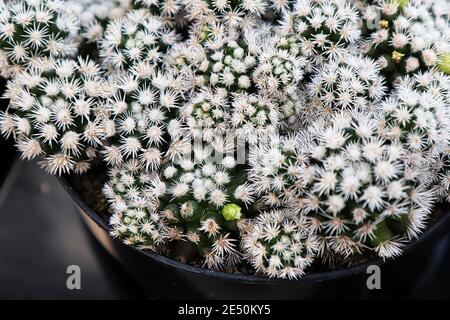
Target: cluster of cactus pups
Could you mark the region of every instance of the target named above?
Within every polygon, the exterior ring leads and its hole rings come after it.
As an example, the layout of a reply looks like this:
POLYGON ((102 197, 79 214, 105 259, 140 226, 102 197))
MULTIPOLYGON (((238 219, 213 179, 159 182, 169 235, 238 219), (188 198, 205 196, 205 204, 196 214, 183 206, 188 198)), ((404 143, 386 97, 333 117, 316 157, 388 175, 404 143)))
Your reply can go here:
POLYGON ((450 2, 446 0, 384 0, 372 1, 324 0, 82 0, 0 0, 0 75, 8 81, 3 96, 9 104, 0 115, 0 133, 14 140, 23 159, 40 159, 39 164, 50 174, 82 174, 92 170, 108 170, 108 179, 102 191, 109 204, 111 235, 141 250, 152 250, 188 263, 226 272, 247 272, 281 278, 297 278, 318 268, 336 268, 378 257, 385 259, 400 255, 404 246, 426 230, 437 203, 450 200, 450 2))

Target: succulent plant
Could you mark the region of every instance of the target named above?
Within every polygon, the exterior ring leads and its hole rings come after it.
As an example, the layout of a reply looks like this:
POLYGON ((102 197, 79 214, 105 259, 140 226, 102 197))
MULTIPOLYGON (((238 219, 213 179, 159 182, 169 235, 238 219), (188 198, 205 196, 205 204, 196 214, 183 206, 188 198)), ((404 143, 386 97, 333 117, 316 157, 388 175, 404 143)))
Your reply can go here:
POLYGON ((81 59, 77 60, 59 60, 40 69, 34 68, 24 71, 8 82, 5 97, 10 99, 8 111, 1 114, 0 123, 1 132, 5 137, 13 136, 23 159, 29 160, 39 156, 43 157, 41 164, 46 171, 52 174, 60 174, 73 172, 80 173, 85 172, 89 167, 90 160, 94 158, 103 141, 107 136, 104 108, 105 101, 104 96, 107 91, 107 87, 104 80, 100 75, 99 67, 92 61, 81 59))
POLYGON ((127 70, 134 67, 137 68, 140 63, 157 65, 161 63, 162 56, 169 46, 177 40, 177 36, 173 30, 166 26, 161 17, 151 15, 145 10, 136 10, 128 12, 126 16, 121 19, 110 21, 107 27, 103 38, 100 44, 100 55, 105 68, 110 69, 127 70))
POLYGON ((259 36, 260 32, 247 30, 247 32, 232 32, 221 34, 205 42, 201 42, 196 44, 182 43, 173 47, 169 54, 169 66, 183 79, 190 84, 190 98, 181 110, 182 118, 187 119, 187 124, 193 136, 198 136, 202 127, 207 140, 214 134, 237 129, 236 134, 247 142, 255 141, 260 136, 281 128, 294 121, 296 113, 302 97, 297 95, 297 87, 303 76, 303 69, 305 61, 295 49, 295 45, 287 39, 269 33, 259 36), (201 110, 201 116, 205 119, 200 119, 198 111, 200 105, 208 109, 207 113, 201 110), (261 102, 257 109, 253 109, 257 101, 261 102), (248 119, 255 115, 259 118, 248 119), (238 127, 244 125, 243 129, 238 127))
MULTIPOLYGON (((243 215, 244 207, 251 202, 251 193, 241 172, 236 170, 236 160, 230 156, 223 158, 221 162, 216 164, 211 157, 212 149, 206 150, 194 150, 194 160, 180 158, 164 167, 161 174, 156 171, 148 171, 136 160, 130 160, 118 169, 111 170, 111 182, 104 187, 104 192, 111 203, 114 214, 111 221, 114 227, 113 234, 122 238, 129 243, 147 248, 163 243, 169 239, 179 244, 189 244, 196 249, 202 261, 208 268, 219 269, 233 266, 242 259, 238 249, 238 223, 243 215)), ((179 257, 183 259, 189 259, 189 257, 179 257)))
POLYGON ((256 144, 262 139, 278 131, 281 122, 289 118, 294 112, 293 108, 289 109, 288 101, 280 108, 279 104, 274 99, 270 99, 256 94, 238 93, 233 97, 232 110, 230 118, 230 125, 238 139, 252 144, 256 144))
POLYGON ((208 35, 200 35, 198 40, 193 40, 193 45, 185 42, 175 46, 169 53, 169 65, 177 70, 192 82, 192 88, 205 86, 210 87, 222 87, 234 92, 251 90, 253 84, 251 78, 251 74, 256 63, 256 55, 259 50, 253 40, 242 37, 237 33, 229 31, 225 33, 222 25, 217 25, 211 32, 214 36, 210 38, 208 35), (195 44, 196 41, 201 43, 195 44))
POLYGON ((275 35, 267 37, 269 38, 261 44, 263 48, 257 57, 257 66, 252 75, 254 81, 258 90, 264 94, 278 98, 282 98, 286 95, 294 93, 303 77, 304 70, 306 63, 306 59, 302 56, 295 42, 293 44, 293 39, 275 35))
POLYGON ((318 129, 314 132, 307 150, 310 160, 308 171, 313 173, 306 178, 305 196, 301 198, 301 212, 312 217, 311 227, 321 236, 322 244, 319 251, 321 255, 327 250, 345 259, 361 254, 367 250, 372 251, 382 258, 387 258, 399 255, 404 242, 417 237, 426 225, 427 216, 432 209, 436 194, 418 182, 418 177, 421 173, 421 168, 409 166, 405 160, 408 150, 402 143, 385 140, 378 135, 376 116, 342 114, 334 118, 330 126, 323 129, 318 129))
POLYGON ((77 18, 64 10, 63 3, 57 0, 26 0, 22 1, 7 1, 4 6, 0 6, 0 72, 3 77, 7 78, 11 77, 25 69, 31 67, 35 67, 43 60, 50 60, 54 58, 69 57, 75 54, 77 49, 76 36, 78 31, 79 25, 77 18))
POLYGON ((421 92, 416 90, 406 83, 397 85, 392 95, 381 104, 384 114, 383 118, 380 124, 380 134, 384 139, 401 142, 408 151, 408 158, 411 163, 431 163, 438 158, 441 153, 448 149, 449 143, 449 137, 450 119, 444 98, 432 92, 421 92))
POLYGON ((7 110, 0 113, 0 134, 14 139, 23 159, 42 158, 40 164, 51 174, 87 173, 94 163, 109 171, 109 179, 102 189, 110 210, 111 235, 141 250, 152 250, 183 262, 229 272, 252 272, 270 277, 294 279, 303 276, 311 265, 332 268, 378 256, 385 259, 401 254, 403 246, 422 232, 430 219, 434 205, 440 201, 450 201, 450 32, 448 0, 65 0, 0 0, 0 74, 9 79, 4 97, 10 101, 7 110), (101 153, 103 162, 93 161, 101 153))
POLYGON ((150 13, 155 16, 160 16, 162 17, 166 15, 171 15, 176 13, 180 10, 181 4, 181 0, 132 0, 132 5, 135 10, 142 9, 149 9, 150 13))
POLYGON ((187 42, 174 46, 169 53, 169 65, 177 70, 191 80, 193 89, 204 86, 225 88, 231 93, 242 92, 278 95, 284 92, 292 92, 303 76, 303 69, 306 62, 290 39, 279 36, 269 30, 249 29, 242 31, 231 29, 225 31, 225 26, 218 24, 211 27, 206 34, 192 35, 192 44, 187 42))
POLYGON ((445 53, 441 55, 438 62, 438 66, 439 70, 446 74, 450 75, 450 53, 445 53))
POLYGON ((181 102, 179 82, 169 73, 165 73, 144 62, 132 69, 116 80, 110 78, 110 83, 113 93, 108 100, 106 108, 109 114, 110 134, 109 142, 104 148, 103 153, 105 161, 114 166, 119 165, 129 159, 138 159, 143 167, 150 169, 156 169, 160 167, 165 152, 178 141, 182 133, 180 121, 176 117, 170 116, 174 109, 178 108, 181 102))
POLYGON ((355 110, 366 111, 375 109, 377 105, 385 95, 386 91, 383 78, 379 73, 379 69, 375 62, 370 59, 347 54, 321 66, 316 69, 310 83, 307 86, 307 91, 311 97, 311 102, 307 104, 307 108, 315 108, 309 112, 316 117, 321 114, 328 116, 339 110, 355 110))
POLYGON ((302 276, 314 260, 316 252, 318 248, 318 243, 313 235, 310 234, 310 230, 305 217, 299 216, 286 210, 275 210, 268 212, 263 212, 256 218, 251 228, 243 238, 242 245, 245 255, 257 272, 259 272, 270 277, 294 279, 302 276))
POLYGON ((193 24, 194 28, 199 27, 201 28, 205 23, 223 23, 227 28, 244 27, 256 24, 259 18, 264 15, 268 7, 268 0, 248 0, 244 1, 224 0, 181 0, 185 10, 187 20, 193 24))
MULTIPOLYGON (((445 106, 443 110, 444 114, 439 117, 440 122, 441 120, 446 119, 448 111, 447 109, 450 102, 450 77, 441 73, 436 70, 418 73, 411 77, 407 77, 403 78, 398 88, 406 87, 418 92, 428 95, 443 102, 445 106)), ((438 195, 441 201, 444 200, 449 201, 450 197, 450 148, 445 143, 447 138, 445 136, 440 142, 445 142, 441 147, 440 154, 433 160, 430 166, 429 174, 427 174, 427 180, 430 185, 435 187, 438 195)))
POLYGON ((288 136, 271 135, 257 145, 250 149, 249 162, 250 168, 248 174, 249 180, 260 205, 264 208, 278 208, 289 207, 294 208, 297 200, 300 196, 303 190, 302 176, 307 180, 308 172, 302 172, 306 158, 302 155, 303 147, 301 144, 301 140, 298 135, 288 136))
POLYGON ((401 253, 402 243, 417 236, 426 224, 426 218, 433 206, 435 193, 417 180, 422 171, 419 167, 410 166, 406 160, 408 149, 399 141, 384 140, 377 132, 381 115, 374 114, 337 113, 328 125, 320 121, 309 128, 309 131, 291 138, 271 139, 269 145, 255 152, 251 160, 251 170, 249 174, 251 185, 263 207, 272 207, 284 208, 308 216, 311 230, 317 234, 320 245, 318 253, 321 258, 328 259, 331 255, 345 262, 367 251, 375 253, 384 258, 395 256, 401 253))
POLYGON ((207 267, 217 269, 234 265, 241 259, 238 251, 239 221, 244 215, 244 209, 252 202, 251 191, 246 183, 245 172, 238 166, 234 157, 230 156, 223 157, 209 146, 203 147, 194 147, 193 154, 193 159, 187 158, 180 158, 164 168, 161 180, 165 182, 165 192, 160 194, 164 216, 188 241, 197 247, 207 267))
POLYGON ((409 1, 380 1, 378 5, 368 7, 363 17, 366 41, 364 47, 367 55, 377 60, 383 73, 389 81, 393 81, 399 76, 429 70, 438 64, 441 55, 450 52, 449 31, 448 22, 442 17, 438 18, 433 15, 432 5, 434 6, 432 1, 413 0, 409 1))
POLYGON ((281 25, 282 33, 296 37, 301 51, 303 55, 309 58, 312 66, 321 65, 325 60, 334 59, 354 45, 360 38, 360 30, 358 26, 359 15, 357 10, 350 2, 338 0, 316 1, 318 0, 296 0, 293 6, 293 10, 285 15, 281 25))
POLYGON ((109 203, 112 214, 110 218, 111 234, 113 237, 120 238, 126 245, 132 245, 145 250, 157 250, 164 244, 170 240, 169 227, 158 210, 158 203, 151 190, 151 181, 155 178, 155 173, 145 170, 137 160, 131 160, 118 167, 113 167, 109 172, 109 179, 103 189, 103 193, 109 203))
POLYGON ((227 92, 221 88, 214 90, 207 90, 201 91, 194 95, 190 101, 184 105, 180 111, 181 117, 185 122, 189 130, 190 137, 198 138, 202 138, 206 141, 210 141, 218 135, 222 135, 226 133, 228 118, 229 118, 227 92))
POLYGON ((144 168, 154 170, 159 168, 166 152, 170 147, 180 136, 181 125, 177 119, 177 109, 182 105, 184 88, 182 80, 173 75, 172 71, 164 68, 161 61, 163 54, 169 45, 177 38, 172 30, 166 27, 159 17, 150 15, 146 10, 130 11, 123 19, 112 21, 107 27, 104 38, 101 44, 100 56, 104 65, 110 72, 109 81, 112 93, 108 100, 107 108, 110 118, 111 138, 103 151, 104 158, 109 165, 117 166, 130 159, 138 159, 144 168))
POLYGON ((88 55, 96 54, 98 50, 96 47, 98 42, 102 39, 106 27, 109 22, 117 19, 121 19, 125 16, 127 11, 131 8, 131 4, 129 0, 66 0, 66 10, 75 16, 79 17, 80 23, 80 30, 79 35, 84 43, 80 44, 80 49, 82 49, 82 53, 86 52, 88 55), (95 50, 92 50, 91 44, 95 45, 95 50))

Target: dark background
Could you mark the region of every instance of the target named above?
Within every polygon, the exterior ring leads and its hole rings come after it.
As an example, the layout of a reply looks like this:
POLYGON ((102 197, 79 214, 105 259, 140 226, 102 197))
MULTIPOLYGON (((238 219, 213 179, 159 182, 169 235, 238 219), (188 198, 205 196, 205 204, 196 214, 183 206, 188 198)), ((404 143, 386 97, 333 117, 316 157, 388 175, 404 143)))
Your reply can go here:
MULTIPOLYGON (((102 248, 90 234, 72 200, 63 189, 56 178, 46 174, 33 162, 23 162, 16 160, 13 165, 0 189, 0 299, 126 299, 142 297, 118 263, 102 248), (69 265, 78 265, 81 269, 81 290, 68 290, 66 286, 67 275, 66 270, 69 265)), ((415 280, 407 291, 399 293, 398 298, 412 298, 435 299, 450 298, 450 263, 450 235, 435 245, 424 272, 415 280)), ((4 149, 0 149, 0 158, 4 160, 4 149)), ((8 167, 2 164, 2 170, 8 167)))

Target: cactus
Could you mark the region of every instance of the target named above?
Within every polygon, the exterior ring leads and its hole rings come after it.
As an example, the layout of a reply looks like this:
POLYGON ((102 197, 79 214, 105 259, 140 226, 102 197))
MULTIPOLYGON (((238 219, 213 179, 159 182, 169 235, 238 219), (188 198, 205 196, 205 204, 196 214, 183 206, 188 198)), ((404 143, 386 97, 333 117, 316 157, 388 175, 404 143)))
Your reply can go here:
POLYGON ((382 1, 377 5, 369 7, 363 17, 366 41, 364 47, 367 55, 377 60, 383 73, 391 84, 397 77, 431 69, 438 64, 440 56, 450 52, 450 43, 448 37, 448 24, 445 28, 440 26, 447 23, 438 21, 443 18, 433 17, 431 7, 434 2, 418 1, 382 1))
POLYGON ((23 72, 8 82, 5 97, 10 99, 9 110, 1 114, 0 121, 1 132, 5 137, 13 136, 23 159, 32 159, 39 156, 43 157, 41 164, 44 169, 51 174, 82 173, 89 169, 89 162, 94 158, 103 141, 107 136, 105 115, 103 110, 105 102, 104 95, 107 90, 104 79, 100 77, 99 67, 92 61, 80 59, 78 61, 70 60, 60 60, 51 64, 40 70, 35 68, 23 72))
MULTIPOLYGON (((447 108, 450 102, 450 77, 435 70, 422 73, 418 73, 413 76, 415 77, 405 77, 399 85, 399 88, 406 87, 418 92, 428 95, 443 102, 446 107, 441 111, 445 114, 441 114, 438 118, 441 122, 447 118, 447 108)), ((440 201, 444 200, 449 201, 450 181, 450 150, 449 146, 444 144, 447 138, 445 135, 443 138, 444 145, 441 146, 441 150, 430 166, 429 174, 427 174, 427 178, 428 184, 435 188, 440 201)))
POLYGON ((23 1, 7 1, 5 5, 0 7, 0 30, 2 30, 0 37, 0 72, 3 77, 10 78, 25 69, 39 66, 43 61, 72 56, 76 53, 77 48, 76 37, 79 27, 79 23, 76 17, 66 12, 61 2, 53 0, 25 0, 23 1))
POLYGON ((131 160, 119 166, 109 170, 109 180, 105 185, 103 189, 103 193, 110 204, 110 209, 112 212, 110 219, 110 224, 112 228, 111 235, 117 238, 121 238, 124 243, 128 245, 132 245, 144 250, 157 250, 170 239, 169 228, 164 219, 158 211, 158 203, 151 190, 151 182, 154 178, 154 174, 144 169, 137 160, 131 160))
POLYGON ((157 16, 165 17, 166 16, 170 16, 176 14, 180 9, 181 5, 180 0, 133 0, 132 2, 134 10, 143 9, 148 9, 152 15, 157 16))
POLYGON ((226 131, 229 114, 228 113, 228 107, 227 92, 223 89, 219 89, 213 90, 208 90, 202 91, 195 95, 188 103, 184 105, 180 112, 182 118, 188 127, 190 135, 195 138, 198 137, 202 138, 206 141, 210 141, 218 135, 223 135, 226 131))
POLYGON ((450 76, 442 73, 437 70, 431 70, 431 71, 415 73, 413 77, 409 76, 403 78, 400 83, 399 90, 403 87, 408 87, 418 92, 423 93, 430 95, 435 98, 439 99, 443 99, 446 104, 450 103, 450 76))
POLYGON ((351 3, 345 1, 337 0, 318 1, 314 0, 295 0, 293 11, 288 13, 283 20, 281 26, 283 34, 293 35, 297 40, 301 51, 303 55, 310 59, 311 66, 321 65, 325 60, 334 59, 354 45, 360 39, 360 30, 358 26, 358 20, 359 18, 357 10, 351 3))
POLYGON ((185 11, 185 7, 182 0, 132 0, 132 5, 133 9, 138 10, 146 10, 152 15, 160 17, 164 22, 164 23, 172 28, 175 28, 179 34, 184 34, 189 22, 185 11))
POLYGON ((223 0, 180 0, 186 13, 187 20, 193 22, 194 28, 210 22, 219 23, 224 23, 227 28, 240 28, 256 24, 258 19, 259 18, 266 13, 268 6, 268 0, 251 0, 245 1, 223 0))
POLYGON ((235 134, 238 138, 251 144, 255 144, 269 135, 275 133, 280 126, 281 121, 285 120, 294 112, 289 110, 287 102, 282 108, 278 107, 276 102, 272 99, 253 94, 240 93, 235 95, 233 98, 232 110, 230 118, 230 125, 235 134))
POLYGON ((154 170, 160 167, 165 152, 179 137, 181 133, 180 123, 176 118, 177 112, 173 111, 179 108, 182 102, 183 86, 182 80, 175 77, 171 71, 163 68, 161 61, 162 55, 170 44, 177 39, 172 30, 167 29, 159 17, 149 15, 145 10, 130 11, 123 19, 111 22, 106 29, 105 36, 101 44, 100 56, 105 58, 103 60, 105 67, 109 69, 111 74, 109 81, 112 92, 108 100, 107 108, 109 112, 111 128, 111 137, 103 151, 104 158, 111 166, 117 166, 130 159, 138 159, 143 167, 149 170, 154 170))
POLYGON ((288 211, 273 210, 269 212, 262 212, 255 220, 251 228, 242 240, 242 245, 245 255, 257 272, 261 273, 270 277, 294 279, 302 276, 314 260, 318 244, 314 236, 310 234, 308 226, 305 217, 300 217, 288 211))
POLYGON ((152 250, 183 262, 211 269, 289 279, 299 278, 317 266, 319 270, 357 263, 377 256, 386 259, 401 254, 403 246, 422 232, 430 220, 433 206, 440 201, 450 201, 450 113, 448 0, 79 0, 0 0, 0 74, 9 79, 4 97, 10 100, 7 110, 0 112, 0 134, 15 140, 23 159, 41 158, 40 164, 50 174, 86 173, 94 165, 109 171, 109 179, 102 189, 110 211, 111 235, 140 250, 152 250))
POLYGON ((417 181, 421 172, 420 168, 409 166, 404 159, 408 151, 402 144, 383 140, 377 133, 377 118, 358 114, 348 115, 344 114, 335 117, 329 127, 317 130, 313 135, 314 139, 309 140, 312 144, 307 148, 310 159, 309 170, 313 172, 306 184, 308 190, 300 200, 303 205, 300 211, 312 217, 311 227, 321 238, 320 255, 328 254, 325 250, 347 259, 351 258, 369 250, 383 258, 387 258, 399 255, 404 242, 417 237, 426 225, 427 216, 432 209, 436 194, 417 181))
POLYGON ((254 154, 249 175, 251 185, 263 206, 283 208, 309 216, 310 229, 316 233, 320 244, 318 254, 324 259, 334 256, 343 261, 348 261, 368 250, 384 258, 400 255, 403 242, 417 236, 426 224, 426 218, 431 209, 436 194, 418 181, 418 177, 422 171, 406 163, 407 149, 401 143, 382 139, 377 132, 381 115, 366 115, 351 113, 337 113, 328 126, 319 121, 302 134, 290 138, 270 139, 271 143, 254 154))
POLYGON ((266 138, 268 143, 261 143, 251 148, 249 158, 250 169, 248 174, 251 185, 259 202, 261 207, 273 208, 294 207, 298 205, 297 200, 303 191, 304 183, 302 183, 302 176, 307 180, 308 172, 302 172, 304 165, 303 148, 299 136, 283 136, 273 135, 266 138))
POLYGON ((258 89, 270 96, 280 97, 280 93, 292 93, 296 90, 299 83, 303 78, 303 70, 306 63, 306 58, 302 57, 296 45, 291 43, 292 39, 281 37, 275 35, 267 40, 263 45, 263 50, 258 56, 258 65, 253 74, 253 79, 258 89))
MULTIPOLYGON (((211 149, 201 151, 197 149, 194 153, 195 160, 180 159, 164 167, 161 175, 148 173, 137 160, 131 160, 118 170, 113 168, 111 182, 105 186, 104 192, 111 203, 115 213, 111 220, 114 227, 113 234, 122 238, 128 243, 148 247, 161 243, 169 239, 178 243, 187 243, 196 248, 205 266, 215 269, 231 267, 239 262, 241 258, 238 248, 239 222, 243 216, 243 209, 252 201, 251 192, 240 172, 235 169, 236 161, 231 157, 226 157, 217 165, 209 158, 211 149), (150 230, 152 233, 145 234, 143 230, 150 230)), ((180 257, 185 260, 190 257, 180 257)))
POLYGON ((259 50, 256 44, 251 42, 254 39, 248 39, 245 37, 240 37, 239 33, 231 32, 223 33, 223 25, 212 26, 216 29, 209 31, 215 36, 204 35, 200 35, 198 40, 192 39, 193 44, 183 43, 178 46, 175 46, 169 54, 169 62, 170 66, 176 69, 181 73, 186 73, 186 77, 192 79, 192 88, 205 86, 212 87, 221 87, 233 92, 245 91, 252 90, 253 84, 251 79, 251 75, 256 63, 256 56, 259 50), (218 30, 222 30, 222 35, 218 30), (196 45, 194 44, 201 41, 196 45))
POLYGON ((68 12, 75 16, 78 16, 80 21, 80 30, 79 35, 84 43, 80 44, 83 53, 94 54, 91 50, 97 51, 96 44, 102 39, 105 28, 110 21, 123 18, 126 14, 127 10, 130 9, 130 4, 128 0, 66 0, 66 7, 68 12), (92 49, 91 45, 94 45, 94 50, 92 49))
POLYGON ((185 43, 175 45, 169 53, 169 66, 188 83, 190 83, 191 98, 181 110, 182 117, 186 119, 191 132, 198 136, 196 132, 200 127, 204 127, 204 133, 210 136, 214 133, 223 132, 227 129, 237 129, 238 136, 248 142, 256 140, 259 136, 269 133, 286 126, 286 124, 295 121, 295 116, 302 97, 297 95, 297 87, 303 76, 303 68, 305 61, 295 49, 295 45, 290 43, 288 39, 270 34, 260 35, 255 29, 253 33, 249 31, 242 33, 229 32, 196 45, 185 43), (207 117, 200 121, 199 116, 189 118, 194 110, 199 111, 198 105, 205 99, 209 102, 205 106, 210 105, 217 119, 213 121, 209 116, 211 112, 202 112, 202 116, 207 117), (258 111, 259 120, 254 118, 251 124, 243 113, 242 107, 246 106, 250 116, 255 112, 253 108, 249 106, 249 99, 252 105, 261 100, 263 112, 258 111), (239 125, 246 125, 241 130, 239 125))
POLYGON ((380 136, 391 141, 400 141, 408 152, 408 157, 410 162, 415 163, 425 163, 429 164, 439 157, 439 155, 447 149, 449 144, 449 136, 450 120, 444 99, 432 93, 416 91, 406 83, 396 85, 395 90, 390 98, 386 99, 381 105, 384 115, 380 125, 380 136))
POLYGON ((157 169, 160 165, 165 151, 178 140, 182 132, 180 123, 177 119, 170 115, 174 109, 178 108, 181 102, 179 82, 169 73, 153 69, 151 64, 142 63, 130 72, 126 73, 116 81, 111 78, 111 85, 113 93, 109 98, 106 108, 109 112, 111 132, 109 142, 104 148, 103 152, 104 158, 110 165, 116 166, 129 159, 138 159, 142 166, 148 169, 157 169))
POLYGON ((379 69, 374 61, 370 59, 351 55, 344 55, 336 60, 323 65, 317 69, 310 82, 307 86, 307 92, 309 92, 312 100, 308 108, 315 108, 311 113, 316 117, 321 114, 325 116, 332 115, 333 111, 346 110, 355 110, 366 111, 375 109, 377 105, 384 96, 386 91, 384 84, 384 80, 379 73, 379 69))
POLYGON ((439 70, 446 74, 450 75, 450 52, 448 52, 443 54, 439 57, 438 66, 439 70))
POLYGON ((184 235, 186 240, 196 246, 205 263, 208 268, 218 269, 235 265, 241 259, 238 250, 238 223, 244 216, 243 210, 252 202, 251 191, 246 183, 245 174, 237 165, 235 159, 230 156, 226 156, 219 162, 221 156, 209 147, 198 147, 193 149, 193 159, 182 158, 165 167, 161 179, 165 184, 165 193, 160 195, 162 211, 168 222, 184 235))
POLYGON ((231 29, 224 32, 224 25, 213 25, 199 35, 193 35, 189 42, 193 44, 184 43, 174 47, 169 54, 169 65, 182 73, 192 81, 192 89, 203 86, 224 88, 231 93, 249 92, 278 97, 287 92, 291 93, 303 77, 303 69, 306 63, 295 44, 290 39, 276 35, 273 31, 267 30, 249 29, 242 31, 231 29))
POLYGON ((167 27, 164 22, 160 17, 150 15, 146 10, 129 11, 126 16, 121 19, 110 22, 107 27, 103 38, 100 44, 100 54, 105 68, 109 69, 128 70, 134 67, 137 68, 141 63, 157 65, 161 63, 162 56, 169 46, 177 40, 177 36, 174 31, 167 27))

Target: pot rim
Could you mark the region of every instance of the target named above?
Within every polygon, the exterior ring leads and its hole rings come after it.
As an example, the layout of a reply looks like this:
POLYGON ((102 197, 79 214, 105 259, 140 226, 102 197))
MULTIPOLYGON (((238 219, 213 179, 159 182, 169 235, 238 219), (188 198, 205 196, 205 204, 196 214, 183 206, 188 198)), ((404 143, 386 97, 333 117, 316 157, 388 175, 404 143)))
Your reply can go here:
MULTIPOLYGON (((179 270, 204 276, 217 278, 223 280, 234 282, 242 282, 254 284, 265 284, 274 285, 282 283, 295 283, 318 282, 337 279, 346 277, 366 272, 367 268, 372 265, 376 265, 380 266, 402 258, 429 240, 433 234, 437 233, 448 224, 450 224, 450 214, 441 214, 418 238, 407 244, 404 248, 401 256, 394 259, 385 260, 381 258, 378 258, 368 262, 342 269, 315 273, 306 274, 302 277, 290 280, 286 279, 270 278, 262 276, 241 274, 229 273, 193 266, 159 254, 150 250, 143 251, 131 245, 131 249, 157 262, 179 270)), ((81 210, 84 213, 98 225, 102 229, 107 233, 109 238, 115 241, 118 241, 110 236, 110 228, 107 222, 102 218, 85 202, 66 176, 58 177, 59 182, 68 193, 81 210)))

